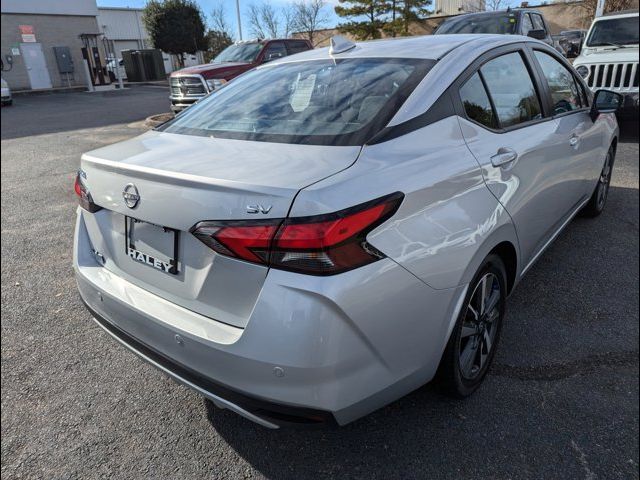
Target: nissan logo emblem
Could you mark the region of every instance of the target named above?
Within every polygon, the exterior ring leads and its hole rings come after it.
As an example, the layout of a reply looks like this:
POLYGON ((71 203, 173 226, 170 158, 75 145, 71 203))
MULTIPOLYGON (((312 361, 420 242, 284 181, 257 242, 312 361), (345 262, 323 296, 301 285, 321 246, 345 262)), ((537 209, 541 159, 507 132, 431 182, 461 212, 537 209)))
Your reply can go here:
POLYGON ((125 204, 127 207, 132 209, 136 207, 140 199, 140 195, 139 195, 137 187, 132 183, 128 183, 125 187, 122 194, 125 204))

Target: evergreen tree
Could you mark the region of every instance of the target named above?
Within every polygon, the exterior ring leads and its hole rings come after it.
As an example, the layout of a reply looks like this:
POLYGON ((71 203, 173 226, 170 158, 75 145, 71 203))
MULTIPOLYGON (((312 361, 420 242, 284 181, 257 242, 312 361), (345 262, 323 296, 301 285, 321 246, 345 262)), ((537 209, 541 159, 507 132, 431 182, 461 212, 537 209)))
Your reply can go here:
POLYGON ((348 22, 338 25, 338 29, 343 32, 348 33, 361 40, 380 38, 382 29, 387 21, 387 16, 391 11, 391 2, 386 0, 339 0, 340 5, 335 7, 335 11, 338 16, 352 20, 348 22))

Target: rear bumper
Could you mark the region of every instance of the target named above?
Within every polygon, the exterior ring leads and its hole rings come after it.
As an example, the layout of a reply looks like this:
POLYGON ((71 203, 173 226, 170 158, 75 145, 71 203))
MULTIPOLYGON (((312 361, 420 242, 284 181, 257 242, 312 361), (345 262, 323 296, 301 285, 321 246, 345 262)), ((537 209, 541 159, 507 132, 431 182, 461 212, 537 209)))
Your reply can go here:
POLYGON ((113 274, 94 259, 86 236, 75 234, 74 263, 80 296, 100 325, 139 356, 214 402, 266 427, 274 428, 280 424, 334 422, 346 424, 402 396, 429 381, 434 376, 465 287, 434 291, 388 258, 335 277, 314 277, 270 270, 246 329, 233 327, 180 307, 113 274))

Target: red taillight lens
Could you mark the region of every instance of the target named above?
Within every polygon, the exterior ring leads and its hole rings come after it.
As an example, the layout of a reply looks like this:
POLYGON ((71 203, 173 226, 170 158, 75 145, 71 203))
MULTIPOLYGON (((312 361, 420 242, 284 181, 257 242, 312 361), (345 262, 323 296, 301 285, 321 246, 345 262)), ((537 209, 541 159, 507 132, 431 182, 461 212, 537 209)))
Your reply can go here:
POLYGON ((202 222, 196 225, 191 231, 201 241, 218 253, 223 255, 236 257, 247 261, 268 264, 269 250, 272 241, 282 220, 277 219, 259 222, 202 222))
POLYGON ((276 268, 318 275, 328 275, 343 272, 373 262, 385 256, 366 242, 366 235, 392 215, 401 203, 403 196, 400 192, 380 199, 327 215, 261 221, 219 222, 201 222, 192 229, 192 233, 204 243, 217 252, 223 255, 232 256, 251 262, 264 264, 276 268))
POLYGON ((103 208, 94 203, 90 194, 83 181, 81 171, 78 171, 75 179, 74 186, 74 192, 78 195, 79 199, 79 203, 81 207, 88 211, 92 213, 97 212, 103 208))

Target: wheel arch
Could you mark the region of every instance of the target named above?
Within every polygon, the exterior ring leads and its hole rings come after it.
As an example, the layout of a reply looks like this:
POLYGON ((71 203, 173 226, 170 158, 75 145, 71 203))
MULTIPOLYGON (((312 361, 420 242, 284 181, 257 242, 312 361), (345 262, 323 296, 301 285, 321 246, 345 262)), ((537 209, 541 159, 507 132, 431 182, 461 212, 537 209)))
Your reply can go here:
POLYGON ((482 244, 467 267, 464 276, 465 284, 471 281, 487 257, 492 254, 498 255, 504 263, 507 274, 507 286, 508 294, 510 294, 517 283, 520 269, 520 255, 519 244, 515 228, 512 223, 505 223, 495 230, 482 244))
POLYGON ((490 254, 494 254, 501 258, 506 270, 507 276, 507 294, 510 294, 515 286, 518 266, 518 257, 516 247, 509 241, 503 241, 497 245, 491 250, 490 254))

